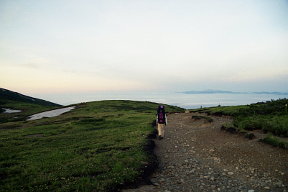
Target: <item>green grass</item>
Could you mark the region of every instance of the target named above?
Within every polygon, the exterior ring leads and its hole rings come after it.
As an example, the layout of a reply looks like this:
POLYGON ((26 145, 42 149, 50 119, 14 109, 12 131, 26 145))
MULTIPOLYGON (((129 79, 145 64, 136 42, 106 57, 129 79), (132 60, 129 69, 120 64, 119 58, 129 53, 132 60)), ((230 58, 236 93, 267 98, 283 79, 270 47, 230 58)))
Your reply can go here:
POLYGON ((193 109, 190 111, 195 112, 199 112, 206 113, 212 115, 224 115, 233 116, 238 114, 239 112, 239 111, 247 109, 249 107, 246 105, 242 105, 238 106, 227 106, 211 107, 199 109, 193 109))
POLYGON ((247 130, 251 131, 252 130, 262 130, 265 132, 269 132, 275 135, 284 137, 288 137, 288 115, 252 115, 254 116, 243 117, 239 117, 235 119, 235 124, 238 128, 247 130))
POLYGON ((278 138, 271 135, 268 136, 261 140, 261 142, 263 142, 269 144, 273 146, 278 147, 285 149, 288 149, 288 142, 282 141, 278 138))
POLYGON ((277 100, 273 100, 249 105, 235 106, 215 107, 199 109, 192 111, 199 112, 203 112, 214 115, 229 115, 235 117, 233 125, 241 131, 245 130, 250 131, 259 129, 277 136, 284 137, 288 137, 288 113, 287 109, 288 99, 281 99, 277 100))
MULTIPOLYGON (((147 136, 155 129, 150 125, 155 118, 156 109, 159 104, 147 102, 125 101, 100 101, 80 104, 72 111, 56 117, 32 121, 21 121, 0 123, 0 185, 1 191, 96 191, 115 191, 122 186, 136 181, 143 175, 144 167, 150 164, 152 160, 151 154, 144 149, 148 142, 147 136)), ((183 111, 183 109, 166 105, 167 112, 178 112, 183 111)))

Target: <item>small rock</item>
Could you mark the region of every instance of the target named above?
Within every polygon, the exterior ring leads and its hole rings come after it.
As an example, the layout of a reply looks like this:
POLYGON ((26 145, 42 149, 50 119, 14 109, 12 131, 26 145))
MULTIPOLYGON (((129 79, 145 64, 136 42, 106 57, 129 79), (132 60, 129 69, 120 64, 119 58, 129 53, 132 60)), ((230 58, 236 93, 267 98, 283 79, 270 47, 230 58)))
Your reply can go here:
POLYGON ((274 185, 278 187, 282 187, 282 182, 281 181, 274 184, 274 185))
POLYGON ((263 188, 269 190, 271 188, 267 186, 263 188))
POLYGON ((228 172, 228 175, 233 175, 235 173, 231 172, 228 172))
POLYGON ((194 173, 195 171, 195 169, 193 169, 188 172, 190 173, 194 173))

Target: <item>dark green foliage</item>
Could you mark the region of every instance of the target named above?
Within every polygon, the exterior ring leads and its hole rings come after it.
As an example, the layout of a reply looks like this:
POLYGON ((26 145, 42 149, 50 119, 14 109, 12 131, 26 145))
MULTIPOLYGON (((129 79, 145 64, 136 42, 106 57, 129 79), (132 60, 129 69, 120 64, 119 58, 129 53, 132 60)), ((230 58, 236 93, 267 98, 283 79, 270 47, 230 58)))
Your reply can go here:
POLYGON ((190 111, 198 112, 202 112, 214 115, 222 115, 237 116, 241 116, 262 115, 283 115, 288 114, 287 109, 288 99, 279 99, 277 100, 273 100, 265 102, 261 102, 253 104, 248 105, 232 106, 228 106, 204 108, 200 109, 192 110, 190 111))
POLYGON ((210 123, 214 122, 213 121, 213 119, 211 117, 207 116, 194 116, 196 115, 192 116, 192 119, 197 120, 201 120, 201 119, 206 121, 210 123))
POLYGON ((288 142, 282 141, 277 138, 270 135, 270 136, 265 137, 264 139, 260 140, 261 141, 265 143, 267 143, 273 146, 278 147, 285 149, 288 149, 288 142))
POLYGON ((226 131, 234 134, 239 132, 239 130, 232 124, 225 124, 221 126, 221 130, 225 130, 226 131))
POLYGON ((252 133, 246 133, 245 136, 245 138, 252 139, 256 138, 254 137, 256 136, 252 133))
POLYGON ((251 116, 247 116, 249 117, 242 116, 236 117, 234 121, 235 125, 240 128, 242 129, 249 130, 258 130, 256 129, 262 130, 265 132, 270 132, 277 136, 288 137, 288 115, 255 115, 251 116))
POLYGON ((277 100, 273 100, 249 105, 241 106, 237 106, 215 107, 199 109, 200 112, 205 112, 209 114, 218 115, 229 115, 235 117, 234 124, 238 129, 242 130, 246 130, 250 131, 259 129, 265 132, 269 132, 275 135, 284 137, 288 137, 288 114, 287 109, 288 99, 281 99, 277 100))
POLYGON ((224 115, 231 116, 236 116, 239 112, 239 110, 245 109, 249 107, 247 106, 222 106, 218 107, 213 107, 198 109, 194 109, 190 111, 194 112, 207 113, 209 115, 213 115, 220 116, 224 115))
POLYGON ((5 103, 5 101, 12 101, 28 103, 36 104, 44 106, 62 106, 58 104, 57 104, 47 101, 40 99, 34 98, 29 96, 23 95, 19 93, 11 91, 6 89, 0 88, 0 101, 1 101, 0 105, 4 105, 5 103))

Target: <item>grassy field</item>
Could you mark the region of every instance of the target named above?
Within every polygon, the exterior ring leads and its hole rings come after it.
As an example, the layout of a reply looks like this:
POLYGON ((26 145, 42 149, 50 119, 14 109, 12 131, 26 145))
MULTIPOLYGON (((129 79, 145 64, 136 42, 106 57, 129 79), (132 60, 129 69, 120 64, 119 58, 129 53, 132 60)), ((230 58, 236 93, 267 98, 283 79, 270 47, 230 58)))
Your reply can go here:
POLYGON ((269 143, 273 143, 274 147, 277 143, 282 143, 277 146, 284 148, 288 148, 287 142, 281 141, 281 138, 288 137, 288 110, 287 112, 288 99, 278 99, 280 100, 275 100, 259 103, 249 105, 237 106, 229 106, 205 108, 201 109, 193 110, 191 111, 200 112, 204 112, 209 114, 218 115, 226 115, 233 116, 234 120, 233 125, 228 125, 229 127, 233 126, 237 128, 241 132, 246 131, 261 130, 265 133, 270 133, 270 135, 262 141, 269 143), (273 139, 276 142, 272 142, 273 139))
MULTIPOLYGON (((148 142, 147 136, 153 132, 152 122, 155 118, 156 109, 159 104, 147 102, 121 101, 100 101, 75 105, 76 109, 57 117, 31 121, 13 121, 0 123, 0 187, 1 191, 100 191, 115 191, 123 186, 136 181, 144 174, 145 167, 149 166, 152 162, 153 158, 147 150, 148 142)), ((167 112, 179 112, 184 110, 177 107, 166 106, 167 112)))

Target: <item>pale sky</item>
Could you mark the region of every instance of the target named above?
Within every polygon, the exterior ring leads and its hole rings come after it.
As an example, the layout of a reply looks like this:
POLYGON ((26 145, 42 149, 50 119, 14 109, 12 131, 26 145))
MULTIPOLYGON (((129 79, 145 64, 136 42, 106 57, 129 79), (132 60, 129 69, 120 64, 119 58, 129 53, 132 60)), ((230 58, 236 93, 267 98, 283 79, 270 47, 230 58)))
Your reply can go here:
POLYGON ((27 93, 56 93, 110 90, 173 90, 178 91, 212 89, 219 89, 239 91, 287 91, 288 77, 288 0, 173 0, 60 0, 0 0, 0 87, 27 93))

